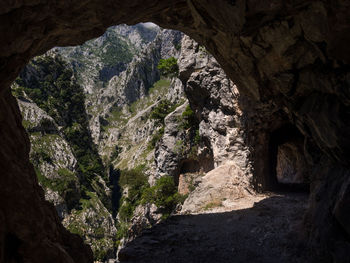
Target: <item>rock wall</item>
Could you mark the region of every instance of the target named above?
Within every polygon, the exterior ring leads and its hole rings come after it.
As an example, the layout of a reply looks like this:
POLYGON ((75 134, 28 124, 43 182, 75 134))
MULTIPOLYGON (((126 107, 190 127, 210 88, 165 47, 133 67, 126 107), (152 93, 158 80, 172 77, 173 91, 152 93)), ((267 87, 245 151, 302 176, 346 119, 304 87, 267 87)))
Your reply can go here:
POLYGON ((183 38, 182 45, 181 54, 179 58, 179 77, 184 84, 186 95, 199 121, 199 130, 200 134, 209 144, 210 149, 212 149, 215 166, 221 165, 228 161, 235 162, 247 175, 251 173, 251 170, 249 157, 250 153, 248 147, 244 144, 245 134, 244 127, 241 120, 242 116, 242 112, 238 104, 239 100, 239 94, 237 88, 234 83, 230 81, 215 59, 201 46, 187 36, 183 38))
POLYGON ((276 171, 277 179, 279 183, 288 184, 301 184, 307 182, 307 170, 305 169, 306 163, 304 156, 303 151, 300 145, 288 142, 278 146, 277 159, 276 171))
MULTIPOLYGON (((7 89, 30 58, 46 51, 54 46, 79 44, 102 33, 110 25, 121 23, 131 24, 142 21, 154 21, 162 26, 182 30, 207 47, 237 86, 242 96, 249 96, 247 117, 258 117, 264 113, 261 109, 271 108, 266 112, 270 118, 261 118, 264 122, 261 127, 268 126, 268 130, 249 138, 257 147, 253 153, 254 165, 262 171, 268 169, 265 164, 269 149, 264 142, 269 140, 269 133, 278 127, 278 118, 280 114, 299 129, 305 137, 305 154, 314 168, 311 178, 311 188, 310 209, 308 215, 310 244, 314 249, 314 254, 326 261, 345 262, 349 251, 348 212, 349 187, 348 174, 350 145, 349 136, 349 61, 350 25, 349 21, 350 7, 346 1, 266 1, 246 0, 213 2, 196 0, 160 1, 103 1, 92 0, 82 2, 60 1, 55 3, 42 1, 12 1, 3 3, 0 16, 2 37, 0 41, 2 48, 0 53, 1 73, 0 77, 1 97, 1 115, 4 121, 1 127, 1 160, 2 172, 1 179, 10 191, 2 191, 1 212, 8 220, 1 233, 1 244, 5 243, 7 233, 13 232, 9 236, 17 245, 21 230, 36 229, 33 233, 47 235, 58 244, 64 244, 65 234, 60 230, 60 226, 51 210, 47 209, 39 190, 31 167, 28 161, 29 143, 20 123, 20 117, 15 100, 9 98, 7 89), (44 218, 53 229, 45 228, 41 225, 33 226, 28 219, 32 216, 40 222, 44 218), (19 181, 27 180, 26 184, 17 185, 14 179, 18 174, 22 175, 19 181), (17 207, 26 207, 27 216, 17 213, 17 207), (22 228, 12 227, 18 219, 22 228), (51 217, 40 216, 38 210, 51 217), (28 203, 20 206, 24 199, 28 203)), ((69 262, 68 255, 55 245, 48 249, 42 249, 53 244, 40 237, 21 237, 23 249, 19 253, 29 261, 58 253, 57 258, 69 262), (37 239, 41 247, 32 247, 37 239)), ((6 251, 3 244, 1 251, 6 251)))
POLYGON ((21 123, 21 114, 14 98, 6 91, 1 98, 1 144, 7 147, 1 147, 0 153, 1 159, 0 165, 2 173, 1 180, 2 189, 1 192, 1 233, 1 239, 0 262, 18 262, 22 261, 33 262, 92 262, 92 251, 88 246, 83 244, 81 238, 68 232, 61 224, 56 211, 53 205, 45 201, 43 190, 38 184, 33 166, 29 162, 29 142, 28 137, 21 123), (9 141, 10 135, 15 136, 15 140, 9 141))

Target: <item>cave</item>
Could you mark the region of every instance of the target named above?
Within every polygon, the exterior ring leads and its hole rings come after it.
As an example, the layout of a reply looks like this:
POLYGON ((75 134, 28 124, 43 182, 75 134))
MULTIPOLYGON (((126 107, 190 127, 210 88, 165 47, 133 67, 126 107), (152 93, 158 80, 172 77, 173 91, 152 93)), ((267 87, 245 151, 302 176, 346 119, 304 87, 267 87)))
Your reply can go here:
MULTIPOLYGON (((347 1, 261 1, 251 0, 210 2, 197 0, 155 1, 75 1, 29 1, 6 1, 1 4, 0 19, 1 23, 0 82, 0 171, 1 198, 0 211, 0 262, 6 262, 6 242, 20 246, 18 250, 25 262, 92 262, 92 253, 80 238, 67 232, 60 223, 55 208, 44 200, 44 194, 37 181, 33 167, 29 161, 30 146, 28 137, 21 123, 21 116, 15 99, 11 96, 9 88, 23 67, 31 58, 57 46, 77 45, 102 34, 108 26, 124 23, 131 24, 150 21, 163 27, 182 31, 206 47, 216 58, 230 78, 236 83, 241 95, 248 101, 249 109, 257 114, 264 114, 262 109, 271 108, 270 112, 285 111, 299 129, 316 143, 320 158, 309 157, 312 167, 310 205, 305 221, 305 234, 315 262, 348 262, 350 245, 349 217, 350 173, 349 169, 350 141, 349 137, 350 125, 349 74, 350 54, 349 50, 350 38, 350 7, 347 1)), ((271 160, 275 159, 281 142, 276 141, 272 146, 275 150, 269 153, 271 160)), ((270 160, 272 175, 277 164, 270 160)), ((278 179, 269 177, 270 187, 278 179)))
POLYGON ((200 166, 198 161, 196 160, 184 160, 181 165, 180 172, 180 174, 187 173, 193 173, 200 172, 200 166))
POLYGON ((310 169, 305 158, 303 146, 304 146, 304 138, 297 128, 291 124, 287 124, 271 132, 269 143, 269 165, 270 169, 268 181, 268 189, 276 191, 301 191, 308 192, 309 188, 309 173, 310 169))
POLYGON ((191 186, 192 188, 194 183, 196 184, 197 179, 201 177, 205 173, 211 171, 214 167, 213 152, 209 152, 206 154, 202 155, 197 159, 185 159, 180 161, 179 167, 174 175, 174 182, 177 187, 180 194, 189 194, 191 186))

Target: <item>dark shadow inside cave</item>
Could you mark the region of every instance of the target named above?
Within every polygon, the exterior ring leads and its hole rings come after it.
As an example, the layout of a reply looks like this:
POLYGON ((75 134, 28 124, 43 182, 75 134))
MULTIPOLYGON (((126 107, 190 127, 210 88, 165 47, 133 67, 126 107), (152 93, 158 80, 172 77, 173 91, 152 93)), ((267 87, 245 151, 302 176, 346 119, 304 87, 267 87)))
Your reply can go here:
POLYGON ((212 151, 207 150, 209 151, 207 151, 203 153, 195 159, 191 158, 181 160, 179 163, 178 168, 174 176, 174 181, 177 186, 179 186, 180 178, 181 176, 183 180, 185 176, 186 177, 189 177, 186 175, 196 174, 198 175, 206 173, 214 169, 214 160, 212 151))
POLYGON ((309 192, 309 169, 304 152, 304 137, 295 126, 288 124, 277 129, 270 134, 269 147, 269 171, 267 181, 267 190, 278 191, 296 191, 309 192))
POLYGON ((190 159, 191 160, 186 160, 182 162, 180 170, 181 175, 183 173, 190 173, 199 172, 200 170, 200 166, 198 161, 190 159))

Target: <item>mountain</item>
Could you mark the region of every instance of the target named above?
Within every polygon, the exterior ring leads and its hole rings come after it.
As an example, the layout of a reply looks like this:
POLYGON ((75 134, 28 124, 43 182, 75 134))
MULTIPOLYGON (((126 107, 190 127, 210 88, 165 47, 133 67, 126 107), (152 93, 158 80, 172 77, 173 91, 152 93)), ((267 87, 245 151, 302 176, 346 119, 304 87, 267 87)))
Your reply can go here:
MULTIPOLYGON (((140 165, 151 174, 155 169, 152 156, 155 145, 151 146, 152 134, 161 128, 156 119, 150 119, 150 113, 165 100, 173 105, 184 102, 183 90, 178 80, 161 76, 157 68, 160 59, 165 59, 179 54, 179 46, 182 36, 180 32, 164 30, 152 24, 141 24, 130 27, 124 25, 109 28, 103 36, 77 47, 55 48, 43 55, 32 60, 22 71, 12 88, 20 106, 23 118, 23 123, 30 137, 32 147, 30 157, 36 171, 39 183, 44 189, 46 199, 54 204, 64 226, 72 232, 81 235, 92 248, 96 260, 106 260, 115 257, 118 221, 117 215, 124 202, 119 200, 126 194, 120 192, 122 188, 119 183, 120 169, 132 169, 140 165), (146 162, 142 160, 145 156, 149 156, 146 162)), ((130 187, 124 185, 125 192, 130 187)))

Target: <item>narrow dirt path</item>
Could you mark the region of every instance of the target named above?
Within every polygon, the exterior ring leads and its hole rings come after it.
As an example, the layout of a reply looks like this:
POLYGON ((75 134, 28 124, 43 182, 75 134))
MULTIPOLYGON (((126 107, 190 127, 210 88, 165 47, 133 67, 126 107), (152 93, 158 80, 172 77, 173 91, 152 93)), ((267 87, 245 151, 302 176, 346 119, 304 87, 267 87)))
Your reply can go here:
POLYGON ((287 193, 283 194, 271 194, 237 200, 234 210, 225 212, 207 211, 203 214, 174 216, 162 223, 146 231, 120 251, 119 260, 123 262, 182 263, 209 263, 230 262, 245 263, 254 262, 262 263, 307 262, 304 246, 300 241, 297 229, 300 229, 303 217, 307 204, 307 195, 299 193, 287 193))

